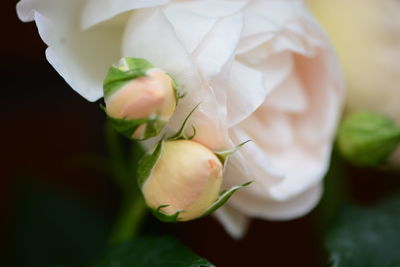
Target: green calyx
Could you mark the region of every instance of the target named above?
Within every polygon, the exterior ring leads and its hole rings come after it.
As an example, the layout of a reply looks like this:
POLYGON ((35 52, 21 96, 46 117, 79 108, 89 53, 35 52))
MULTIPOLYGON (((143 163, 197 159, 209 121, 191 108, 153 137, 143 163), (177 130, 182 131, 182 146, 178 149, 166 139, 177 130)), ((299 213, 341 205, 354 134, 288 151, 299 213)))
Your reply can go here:
POLYGON ((161 205, 156 209, 150 208, 151 211, 154 216, 161 221, 167 223, 175 223, 179 221, 180 221, 179 214, 183 211, 181 210, 180 210, 173 214, 169 215, 162 212, 162 209, 167 207, 170 205, 161 205))
POLYGON ((154 167, 157 163, 161 155, 162 150, 164 143, 164 141, 160 141, 156 146, 152 154, 145 154, 144 156, 139 163, 137 171, 137 178, 140 189, 148 178, 149 178, 154 167))
POLYGON ((120 60, 119 66, 111 66, 104 80, 103 87, 104 93, 104 97, 107 99, 113 94, 120 89, 129 82, 137 78, 141 77, 146 76, 146 72, 151 69, 155 67, 145 59, 137 58, 124 58, 120 60))
POLYGON ((400 128, 394 122, 394 121, 382 115, 370 112, 358 112, 347 116, 340 126, 338 137, 338 145, 341 152, 344 157, 356 165, 363 166, 376 166, 382 164, 392 153, 400 143, 400 128))
POLYGON ((217 200, 199 217, 204 217, 212 213, 225 204, 231 197, 237 191, 242 188, 249 186, 252 182, 252 180, 241 185, 235 186, 221 193, 217 200))

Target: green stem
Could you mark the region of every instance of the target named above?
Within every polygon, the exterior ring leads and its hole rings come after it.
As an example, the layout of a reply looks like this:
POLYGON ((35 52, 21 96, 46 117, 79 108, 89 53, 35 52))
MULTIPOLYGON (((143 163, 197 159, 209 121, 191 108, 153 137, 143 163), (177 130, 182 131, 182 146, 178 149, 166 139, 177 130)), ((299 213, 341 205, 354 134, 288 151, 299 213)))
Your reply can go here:
POLYGON ((137 143, 132 142, 130 154, 124 152, 124 143, 120 136, 113 128, 111 123, 107 120, 106 131, 106 142, 109 154, 110 154, 109 165, 113 180, 120 189, 122 196, 122 204, 110 236, 110 245, 115 245, 129 240, 135 237, 138 233, 138 232, 147 212, 147 208, 137 184, 135 175, 138 162, 144 152, 137 143))
POLYGON ((136 195, 136 197, 132 198, 125 198, 123 205, 114 225, 114 228, 111 234, 110 243, 112 245, 119 244, 132 239, 138 234, 139 230, 147 212, 147 208, 145 203, 143 199, 140 195, 136 195))

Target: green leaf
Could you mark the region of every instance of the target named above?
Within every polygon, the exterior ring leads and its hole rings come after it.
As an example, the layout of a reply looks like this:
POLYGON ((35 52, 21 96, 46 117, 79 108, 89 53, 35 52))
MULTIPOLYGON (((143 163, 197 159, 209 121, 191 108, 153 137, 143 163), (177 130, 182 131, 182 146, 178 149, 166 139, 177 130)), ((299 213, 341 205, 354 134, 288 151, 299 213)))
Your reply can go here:
POLYGON ((334 226, 330 231, 326 239, 326 245, 331 257, 334 267, 391 267, 400 266, 400 231, 400 196, 396 196, 385 200, 374 207, 347 206, 341 213, 334 226))
POLYGON ((142 159, 139 163, 139 165, 137 171, 137 178, 140 189, 144 183, 150 175, 152 171, 153 168, 157 162, 161 154, 163 146, 163 141, 162 141, 160 142, 159 142, 154 151, 152 154, 148 154, 144 155, 142 159))
POLYGON ((148 70, 154 67, 151 63, 144 59, 138 58, 123 58, 120 63, 120 65, 116 67, 112 66, 109 70, 104 80, 103 87, 104 93, 104 97, 108 98, 117 91, 121 88, 127 83, 134 79, 145 76, 148 70))
POLYGON ((89 267, 128 267, 132 266, 145 267, 216 267, 208 261, 196 255, 173 238, 171 237, 163 237, 159 238, 155 237, 143 237, 123 244, 114 248, 104 256, 104 258, 89 267))
POLYGON ((204 214, 201 215, 201 217, 207 216, 215 211, 227 202, 234 193, 240 189, 249 185, 253 182, 251 181, 249 182, 248 182, 238 186, 235 186, 226 191, 222 193, 218 199, 206 210, 204 214))

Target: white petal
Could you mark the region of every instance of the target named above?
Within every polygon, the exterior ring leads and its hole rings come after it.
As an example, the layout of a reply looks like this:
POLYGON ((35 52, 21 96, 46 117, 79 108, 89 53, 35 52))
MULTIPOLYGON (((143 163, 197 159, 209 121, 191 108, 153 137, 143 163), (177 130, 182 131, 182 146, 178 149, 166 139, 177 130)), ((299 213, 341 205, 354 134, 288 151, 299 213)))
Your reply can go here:
POLYGON ((193 0, 189 1, 178 1, 174 2, 170 5, 173 9, 177 9, 184 10, 184 12, 187 12, 210 18, 219 18, 229 16, 239 12, 248 2, 248 0, 233 0, 235 1, 227 0, 193 0))
POLYGON ((99 23, 107 20, 121 13, 135 9, 145 8, 157 6, 165 4, 169 2, 169 0, 111 0, 88 0, 83 10, 82 19, 81 25, 82 29, 87 29, 99 23))
POLYGON ((233 238, 238 239, 242 238, 245 234, 247 230, 249 223, 249 219, 244 215, 232 207, 228 206, 229 205, 224 205, 224 206, 217 210, 214 214, 217 219, 221 222, 225 229, 233 238))
POLYGON ((264 85, 264 78, 262 73, 236 61, 232 65, 230 76, 230 86, 227 95, 228 109, 228 123, 229 127, 236 124, 247 117, 250 114, 256 110, 263 102, 268 91, 264 85))
POLYGON ((196 50, 193 55, 200 71, 205 79, 209 81, 212 77, 221 72, 223 67, 233 56, 236 48, 239 42, 243 25, 243 17, 241 13, 223 18, 218 21, 211 32, 207 35, 201 44, 196 50))
MULTIPOLYGON (((245 189, 239 191, 233 196, 228 205, 231 205, 244 214, 253 217, 274 220, 288 220, 297 218, 303 216, 312 210, 316 206, 320 199, 323 191, 321 183, 317 185, 309 188, 301 194, 289 200, 283 201, 275 201, 249 194, 244 194, 245 189)), ((257 186, 254 182, 251 186, 257 186)))
POLYGON ((204 38, 213 28, 218 19, 216 18, 205 17, 192 12, 189 12, 180 8, 176 8, 174 4, 164 9, 164 13, 169 21, 173 26, 178 37, 189 53, 193 52, 204 38))
POLYGON ((19 3, 18 8, 19 17, 26 20, 34 18, 37 24, 39 32, 43 40, 49 47, 46 53, 47 59, 73 89, 90 101, 94 101, 101 97, 103 93, 102 86, 103 80, 110 65, 117 61, 120 57, 119 44, 122 32, 121 28, 108 27, 107 25, 100 25, 82 33, 79 29, 79 22, 83 1, 77 0, 53 0, 31 1, 27 0, 19 3))
POLYGON ((322 180, 328 168, 330 160, 331 144, 319 145, 318 147, 312 148, 303 147, 298 144, 295 145, 289 150, 284 151, 280 153, 270 153, 271 159, 276 167, 281 170, 284 171, 285 175, 281 183, 271 186, 268 191, 271 198, 277 201, 286 201, 302 193, 322 180))

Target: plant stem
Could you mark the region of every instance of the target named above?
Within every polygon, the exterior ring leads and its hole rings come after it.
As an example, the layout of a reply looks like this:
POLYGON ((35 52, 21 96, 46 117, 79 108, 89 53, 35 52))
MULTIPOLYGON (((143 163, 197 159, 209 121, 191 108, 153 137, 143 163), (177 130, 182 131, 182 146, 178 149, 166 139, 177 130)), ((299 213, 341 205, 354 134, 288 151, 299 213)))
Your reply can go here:
POLYGON ((140 229, 141 224, 145 218, 147 212, 147 208, 145 203, 141 195, 135 195, 135 197, 125 197, 125 199, 115 223, 114 228, 111 234, 110 245, 116 245, 127 241, 132 239, 136 236, 140 229))

